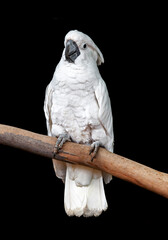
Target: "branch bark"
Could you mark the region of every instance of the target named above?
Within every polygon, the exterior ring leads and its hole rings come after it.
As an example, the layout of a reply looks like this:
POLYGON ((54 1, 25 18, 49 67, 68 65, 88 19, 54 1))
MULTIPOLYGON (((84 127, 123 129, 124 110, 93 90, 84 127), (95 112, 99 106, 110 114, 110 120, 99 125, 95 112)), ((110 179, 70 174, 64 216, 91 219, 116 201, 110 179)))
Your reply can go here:
MULTIPOLYGON (((168 174, 153 169, 141 164, 119 155, 110 152, 103 148, 100 148, 95 158, 91 162, 91 157, 89 154, 90 147, 85 145, 70 142, 66 142, 60 152, 56 154, 55 159, 62 161, 68 162, 74 164, 80 164, 101 170, 109 173, 118 178, 128 181, 141 187, 154 192, 167 198, 168 198, 168 174)), ((57 139, 55 137, 51 137, 35 133, 21 129, 5 125, 0 125, 0 144, 6 145, 20 149, 49 158, 53 158, 53 150, 57 139)))

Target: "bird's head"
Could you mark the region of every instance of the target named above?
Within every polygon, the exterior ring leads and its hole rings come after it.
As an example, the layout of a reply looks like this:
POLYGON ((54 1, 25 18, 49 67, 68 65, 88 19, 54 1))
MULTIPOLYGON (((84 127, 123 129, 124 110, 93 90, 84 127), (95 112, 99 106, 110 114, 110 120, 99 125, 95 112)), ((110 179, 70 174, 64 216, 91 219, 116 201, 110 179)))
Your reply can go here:
POLYGON ((64 42, 65 48, 63 52, 63 59, 69 63, 74 64, 89 63, 89 61, 94 61, 98 64, 96 65, 101 65, 101 63, 104 63, 104 59, 102 53, 93 41, 89 36, 79 31, 75 30, 68 32, 66 36, 65 35, 65 40, 64 42))

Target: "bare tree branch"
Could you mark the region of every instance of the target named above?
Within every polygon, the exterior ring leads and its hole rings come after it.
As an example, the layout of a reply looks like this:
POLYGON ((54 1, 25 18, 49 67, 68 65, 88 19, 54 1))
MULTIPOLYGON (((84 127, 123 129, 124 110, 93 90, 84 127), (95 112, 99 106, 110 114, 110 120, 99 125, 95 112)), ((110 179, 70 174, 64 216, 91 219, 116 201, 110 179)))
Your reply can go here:
MULTIPOLYGON (((89 155, 90 147, 85 145, 70 142, 66 142, 61 150, 55 157, 57 160, 69 162, 73 164, 80 164, 99 169, 109 173, 116 177, 130 182, 168 198, 168 174, 153 169, 124 157, 118 155, 110 152, 103 148, 100 148, 95 158, 91 161, 91 156, 89 155)), ((43 135, 24 130, 17 128, 5 125, 0 125, 0 144, 2 144, 17 148, 36 154, 49 158, 53 158, 53 150, 56 142, 56 138, 43 135)))

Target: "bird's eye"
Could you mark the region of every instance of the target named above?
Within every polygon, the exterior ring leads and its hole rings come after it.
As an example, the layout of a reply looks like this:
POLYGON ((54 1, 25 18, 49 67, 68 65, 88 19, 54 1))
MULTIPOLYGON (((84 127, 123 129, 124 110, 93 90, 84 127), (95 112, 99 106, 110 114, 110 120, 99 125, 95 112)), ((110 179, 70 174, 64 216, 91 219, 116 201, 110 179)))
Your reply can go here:
POLYGON ((83 49, 86 49, 87 45, 86 43, 84 44, 83 45, 83 49))

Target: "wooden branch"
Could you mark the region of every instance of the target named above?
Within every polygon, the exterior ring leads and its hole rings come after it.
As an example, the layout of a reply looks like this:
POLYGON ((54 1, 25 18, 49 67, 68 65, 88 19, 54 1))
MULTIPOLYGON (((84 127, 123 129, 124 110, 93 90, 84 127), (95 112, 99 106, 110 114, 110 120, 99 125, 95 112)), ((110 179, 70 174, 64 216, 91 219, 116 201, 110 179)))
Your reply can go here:
MULTIPOLYGON (((99 169, 109 173, 116 177, 130 182, 168 198, 168 174, 158 171, 124 157, 118 155, 110 152, 103 148, 100 148, 95 158, 91 162, 91 157, 89 154, 90 147, 85 145, 70 142, 66 142, 63 147, 59 154, 56 154, 55 159, 68 162, 74 164, 80 164, 99 169)), ((56 138, 43 135, 24 130, 17 128, 0 124, 0 144, 2 144, 17 148, 36 154, 49 158, 53 158, 53 150, 56 142, 56 138)))

